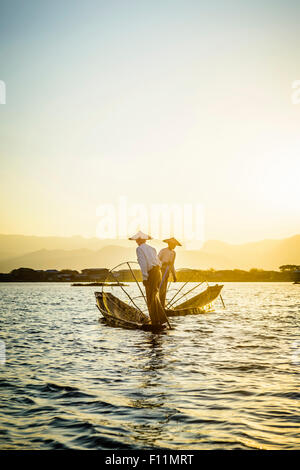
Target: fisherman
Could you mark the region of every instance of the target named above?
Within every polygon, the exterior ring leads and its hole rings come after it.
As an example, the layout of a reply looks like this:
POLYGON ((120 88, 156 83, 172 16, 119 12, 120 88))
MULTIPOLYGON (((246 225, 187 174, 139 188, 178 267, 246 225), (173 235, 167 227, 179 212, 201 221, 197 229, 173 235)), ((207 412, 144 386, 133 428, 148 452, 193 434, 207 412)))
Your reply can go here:
POLYGON ((162 269, 161 267, 162 275, 162 280, 159 291, 160 299, 162 306, 165 307, 165 303, 169 274, 171 271, 175 283, 177 280, 175 266, 174 266, 176 254, 175 250, 176 246, 182 246, 181 243, 172 237, 168 239, 163 240, 163 242, 168 244, 168 246, 160 251, 158 256, 162 264, 162 269))
POLYGON ((146 240, 152 239, 152 237, 140 231, 128 239, 131 240, 135 240, 138 245, 136 251, 137 257, 142 273, 144 287, 145 285, 147 303, 152 325, 157 325, 162 324, 168 321, 164 309, 161 304, 159 296, 159 287, 162 279, 160 267, 161 263, 154 248, 146 244, 146 240))

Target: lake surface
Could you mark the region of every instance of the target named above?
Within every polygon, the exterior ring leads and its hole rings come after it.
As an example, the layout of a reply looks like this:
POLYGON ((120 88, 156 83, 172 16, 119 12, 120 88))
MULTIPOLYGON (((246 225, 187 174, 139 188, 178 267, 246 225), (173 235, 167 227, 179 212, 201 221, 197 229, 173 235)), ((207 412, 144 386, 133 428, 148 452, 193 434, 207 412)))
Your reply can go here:
POLYGON ((0 338, 6 345, 6 363, 2 352, 0 370, 0 449, 7 449, 287 449, 300 449, 300 286, 287 283, 224 283, 223 296, 226 310, 218 299, 213 312, 195 316, 171 318, 173 330, 158 334, 109 327, 98 321, 100 315, 95 306, 94 293, 96 287, 74 287, 61 283, 1 283, 0 288, 0 338))

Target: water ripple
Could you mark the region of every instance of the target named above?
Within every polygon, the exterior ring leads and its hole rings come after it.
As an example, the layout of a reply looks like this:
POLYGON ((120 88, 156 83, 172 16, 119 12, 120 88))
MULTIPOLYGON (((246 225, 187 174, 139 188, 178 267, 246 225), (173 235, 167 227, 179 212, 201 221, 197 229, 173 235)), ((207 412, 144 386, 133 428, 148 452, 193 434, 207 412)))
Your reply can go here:
POLYGON ((215 310, 205 315, 172 318, 174 329, 158 335, 145 332, 111 328, 100 322, 94 304, 94 288, 73 289, 67 284, 21 283, 0 285, 1 336, 6 345, 6 364, 0 366, 0 448, 7 449, 298 449, 300 443, 299 428, 300 372, 299 287, 284 283, 227 283, 224 288, 225 311, 217 302, 215 310))

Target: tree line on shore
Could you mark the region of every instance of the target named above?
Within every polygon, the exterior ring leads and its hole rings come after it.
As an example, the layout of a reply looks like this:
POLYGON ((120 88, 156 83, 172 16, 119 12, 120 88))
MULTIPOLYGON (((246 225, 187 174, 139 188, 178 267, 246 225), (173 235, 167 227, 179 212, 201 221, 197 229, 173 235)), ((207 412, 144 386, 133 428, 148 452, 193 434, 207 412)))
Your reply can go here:
MULTIPOLYGON (((216 270, 212 268, 208 270, 188 269, 177 269, 177 278, 178 282, 199 282, 204 280, 212 282, 283 282, 300 281, 300 265, 283 265, 279 267, 279 271, 270 271, 253 268, 248 271, 239 269, 225 270, 216 270)), ((54 269, 46 270, 36 270, 28 268, 13 269, 10 273, 0 273, 0 282, 72 282, 76 281, 87 282, 111 281, 130 282, 134 280, 132 274, 129 269, 117 271, 111 274, 107 268, 84 269, 80 272, 76 270, 64 269, 59 271, 54 269)), ((142 280, 140 270, 133 270, 135 276, 138 281, 142 280)))

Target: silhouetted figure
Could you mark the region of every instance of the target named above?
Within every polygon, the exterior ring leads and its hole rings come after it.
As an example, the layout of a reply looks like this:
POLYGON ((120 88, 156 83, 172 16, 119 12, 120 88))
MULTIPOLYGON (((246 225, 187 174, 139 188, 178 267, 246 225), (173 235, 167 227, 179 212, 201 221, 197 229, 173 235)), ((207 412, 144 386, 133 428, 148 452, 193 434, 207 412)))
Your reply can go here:
POLYGON ((168 247, 161 250, 158 255, 162 265, 161 272, 162 270, 162 281, 159 292, 160 298, 161 303, 163 307, 165 307, 165 303, 168 281, 170 272, 172 273, 173 279, 175 283, 177 280, 175 266, 174 266, 176 254, 175 250, 176 246, 182 246, 181 243, 174 238, 172 238, 163 240, 163 242, 167 243, 168 247))
POLYGON ((161 263, 154 248, 146 244, 146 240, 153 238, 141 232, 141 231, 128 239, 135 240, 138 245, 136 250, 138 262, 142 271, 143 283, 145 287, 147 304, 152 325, 158 325, 167 322, 165 311, 161 304, 159 296, 159 289, 162 278, 160 267, 161 263))

